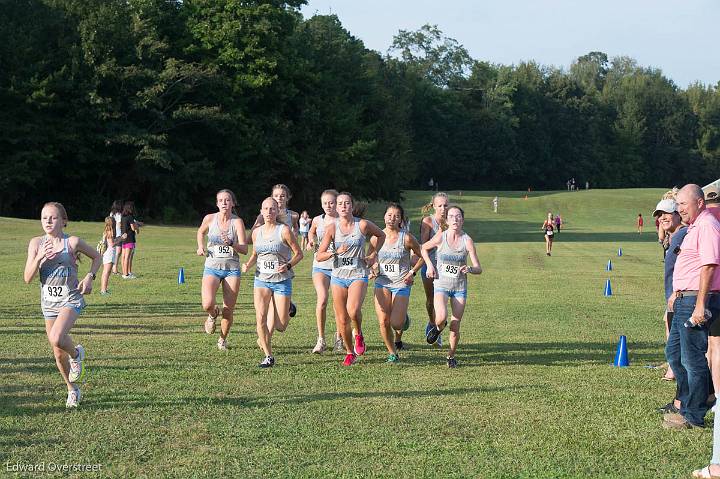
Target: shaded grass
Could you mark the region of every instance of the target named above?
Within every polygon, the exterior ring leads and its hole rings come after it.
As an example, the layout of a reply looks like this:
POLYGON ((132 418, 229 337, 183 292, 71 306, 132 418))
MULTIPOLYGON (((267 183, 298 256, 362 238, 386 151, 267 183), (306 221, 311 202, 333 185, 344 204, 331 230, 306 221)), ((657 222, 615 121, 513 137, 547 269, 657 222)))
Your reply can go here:
MULTIPOLYGON (((500 215, 492 214, 489 203, 496 192, 450 193, 466 210, 468 232, 476 239, 485 274, 470 279, 470 300, 463 323, 458 370, 449 371, 444 364, 444 352, 424 345, 424 293, 419 285, 413 288, 410 311, 414 322, 404 338, 410 347, 397 367, 387 366, 370 297, 364 307, 367 353, 354 368, 342 369, 339 355, 309 355, 315 339, 314 302, 309 260, 298 265, 294 299, 301 310, 285 334, 276 334, 277 367, 270 371, 258 370, 250 280, 243 280, 228 354, 217 352, 214 338, 203 334, 198 291, 203 259, 194 256, 194 228, 147 227, 140 236, 136 260, 137 281, 111 280, 112 296, 92 295, 72 335, 88 349, 88 375, 81 409, 65 412, 65 395, 51 357, 37 303, 38 287, 21 284, 27 241, 39 231, 37 222, 0 218, 0 332, 7 346, 0 351, 0 463, 5 472, 5 463, 102 463, 102 477, 361 477, 681 477, 708 461, 712 431, 665 432, 654 409, 671 398, 674 386, 658 380, 663 372, 643 367, 663 362, 661 254, 650 231, 640 237, 633 232, 635 215, 652 211, 662 190, 619 190, 533 194, 525 201, 520 192, 500 193, 500 215), (567 227, 559 235, 552 259, 546 257, 539 227, 548 209, 562 212, 567 227), (619 370, 610 366, 619 334, 628 335, 631 367, 619 370), (601 296, 604 282, 609 276, 616 294, 609 299, 601 296), (176 284, 177 267, 185 267, 187 285, 176 284), (614 272, 603 271, 608 258, 614 261, 614 272), (614 256, 621 245, 625 256, 614 256)), ((429 199, 428 193, 408 192, 405 203, 416 228, 419 224, 419 207, 429 199)), ((91 241, 100 234, 99 223, 71 223, 69 230, 91 241)), ((373 204, 369 216, 381 220, 382 205, 373 204)), ((334 330, 330 313, 328 340, 334 330)))

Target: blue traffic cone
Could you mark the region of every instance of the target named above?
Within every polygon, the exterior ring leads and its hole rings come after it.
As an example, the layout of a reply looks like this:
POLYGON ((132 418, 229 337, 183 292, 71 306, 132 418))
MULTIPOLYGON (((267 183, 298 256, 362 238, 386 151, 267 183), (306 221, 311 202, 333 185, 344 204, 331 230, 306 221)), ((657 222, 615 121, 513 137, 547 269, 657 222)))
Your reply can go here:
POLYGON ((623 255, 622 250, 622 249, 620 246, 618 249, 617 256, 620 257, 623 255))
POLYGON ((179 285, 180 284, 184 284, 185 282, 184 268, 180 266, 177 279, 179 285))
POLYGON ((611 284, 609 279, 607 279, 605 284, 604 295, 604 296, 608 297, 613 295, 612 290, 611 284))
POLYGON ((627 346, 627 340, 625 335, 621 335, 618 343, 613 365, 619 367, 625 367, 629 366, 629 362, 627 346))
POLYGON ((606 266, 606 271, 612 271, 612 269, 613 269, 611 260, 608 260, 608 262, 606 266))

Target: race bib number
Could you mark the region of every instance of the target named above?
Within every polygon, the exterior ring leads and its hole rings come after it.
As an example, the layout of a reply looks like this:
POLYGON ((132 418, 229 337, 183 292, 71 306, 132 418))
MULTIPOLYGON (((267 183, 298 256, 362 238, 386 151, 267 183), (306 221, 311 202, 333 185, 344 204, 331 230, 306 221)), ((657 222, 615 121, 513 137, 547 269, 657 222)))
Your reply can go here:
POLYGON ((216 258, 229 258, 233 257, 234 250, 231 246, 225 245, 214 245, 213 248, 213 256, 216 258))
POLYGON ((379 266, 381 274, 382 274, 388 277, 395 278, 399 277, 399 264, 393 263, 389 264, 385 263, 381 263, 379 266))
POLYGON ((276 260, 264 260, 263 261, 259 261, 257 266, 260 273, 265 274, 276 274, 279 266, 279 264, 276 260))
POLYGON ((339 267, 342 269, 352 269, 356 268, 358 263, 357 260, 359 258, 353 257, 340 257, 338 258, 339 262, 339 267))
POLYGON ((43 297, 46 302, 56 303, 63 302, 67 300, 69 296, 69 287, 66 285, 59 286, 45 285, 43 288, 43 297))
POLYGON ((460 274, 460 266, 451 264, 438 264, 439 275, 451 278, 458 278, 460 274))

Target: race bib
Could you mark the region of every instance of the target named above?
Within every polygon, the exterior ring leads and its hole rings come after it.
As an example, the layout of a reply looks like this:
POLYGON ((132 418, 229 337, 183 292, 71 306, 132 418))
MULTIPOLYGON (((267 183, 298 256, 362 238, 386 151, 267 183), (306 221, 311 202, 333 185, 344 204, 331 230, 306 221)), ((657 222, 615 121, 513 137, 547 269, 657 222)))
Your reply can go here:
POLYGON ((66 285, 58 286, 48 285, 44 285, 42 289, 43 289, 43 297, 46 302, 57 303, 63 302, 68 300, 69 294, 69 287, 66 285))
POLYGON ((216 258, 232 258, 234 251, 232 247, 227 245, 213 245, 213 256, 216 258))
POLYGON ((554 234, 554 232, 552 231, 548 231, 545 233, 549 236, 553 236, 554 234))
POLYGON ((263 260, 262 261, 258 261, 257 266, 258 271, 263 274, 276 274, 279 266, 279 264, 276 260, 263 260))
POLYGON ((356 257, 339 257, 338 260, 339 264, 339 268, 344 269, 353 269, 357 267, 358 262, 358 258, 356 257))
POLYGON ((395 263, 380 263, 379 267, 381 274, 391 278, 396 278, 400 275, 399 268, 399 264, 395 263))
POLYGON ((438 268, 440 276, 451 278, 458 278, 460 274, 460 270, 461 266, 458 265, 438 263, 438 268))

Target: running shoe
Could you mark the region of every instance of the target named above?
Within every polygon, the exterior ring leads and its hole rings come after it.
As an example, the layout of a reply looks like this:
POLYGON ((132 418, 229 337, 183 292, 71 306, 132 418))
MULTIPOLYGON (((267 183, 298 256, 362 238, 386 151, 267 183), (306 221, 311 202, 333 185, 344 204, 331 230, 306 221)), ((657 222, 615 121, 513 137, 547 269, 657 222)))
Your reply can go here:
POLYGON ((389 354, 387 358, 386 363, 393 364, 398 364, 400 360, 398 355, 396 354, 389 354))
POLYGON ((411 320, 408 314, 406 314, 405 322, 404 323, 402 329, 402 331, 406 331, 409 329, 411 322, 411 320))
POLYGON ((456 358, 452 357, 447 357, 447 364, 448 368, 456 368, 458 364, 456 358))
POLYGON ((78 382, 82 380, 85 374, 84 360, 85 358, 85 351, 83 347, 78 344, 75 349, 77 353, 76 358, 70 358, 70 368, 68 380, 72 383, 78 382))
POLYGON ((135 273, 130 273, 127 275, 127 279, 137 279, 137 276, 133 274, 135 273))
POLYGON ((440 337, 441 331, 436 327, 432 327, 428 332, 426 336, 426 340, 428 344, 436 344, 436 343, 440 337))
POLYGON ((364 338, 362 334, 357 334, 355 337, 355 343, 354 350, 356 355, 363 355, 366 349, 364 338))
POLYGON ((402 341, 395 341, 395 347, 397 351, 403 350, 404 349, 404 345, 402 341))
POLYGON ((257 365, 261 368, 270 368, 274 366, 275 361, 273 356, 267 356, 257 365))
MULTIPOLYGON (((427 323, 425 330, 425 332, 426 338, 430 332, 433 328, 435 326, 431 323, 427 323)), ((433 344, 436 344, 437 347, 442 347, 442 337, 438 335, 437 341, 433 344)), ((431 345, 432 344, 434 343, 431 343, 428 341, 431 345)))
POLYGON ((327 349, 325 340, 322 337, 318 337, 316 344, 312 351, 312 353, 317 354, 322 354, 327 349))
POLYGON ((77 408, 81 400, 82 395, 79 387, 75 386, 72 390, 68 391, 68 394, 66 402, 66 408, 68 409, 73 408, 77 408))
POLYGON ((101 291, 100 294, 102 296, 110 295, 112 293, 109 290, 107 291, 101 291))
POLYGON ((338 335, 336 333, 333 350, 335 352, 342 352, 344 351, 344 347, 342 338, 338 335))
POLYGON ((296 316, 297 312, 297 308, 295 304, 291 302, 290 304, 289 311, 289 315, 291 318, 296 316))
POLYGON ((218 340, 217 344, 218 350, 226 352, 228 351, 226 338, 219 337, 218 340))
POLYGON ((216 329, 216 319, 219 314, 219 309, 217 306, 215 309, 215 315, 209 314, 205 322, 204 328, 206 333, 209 334, 214 334, 214 333, 216 329))
POLYGON ((349 354, 346 354, 345 358, 342 364, 344 366, 350 366, 356 363, 357 357, 358 356, 352 353, 347 353, 349 354))

